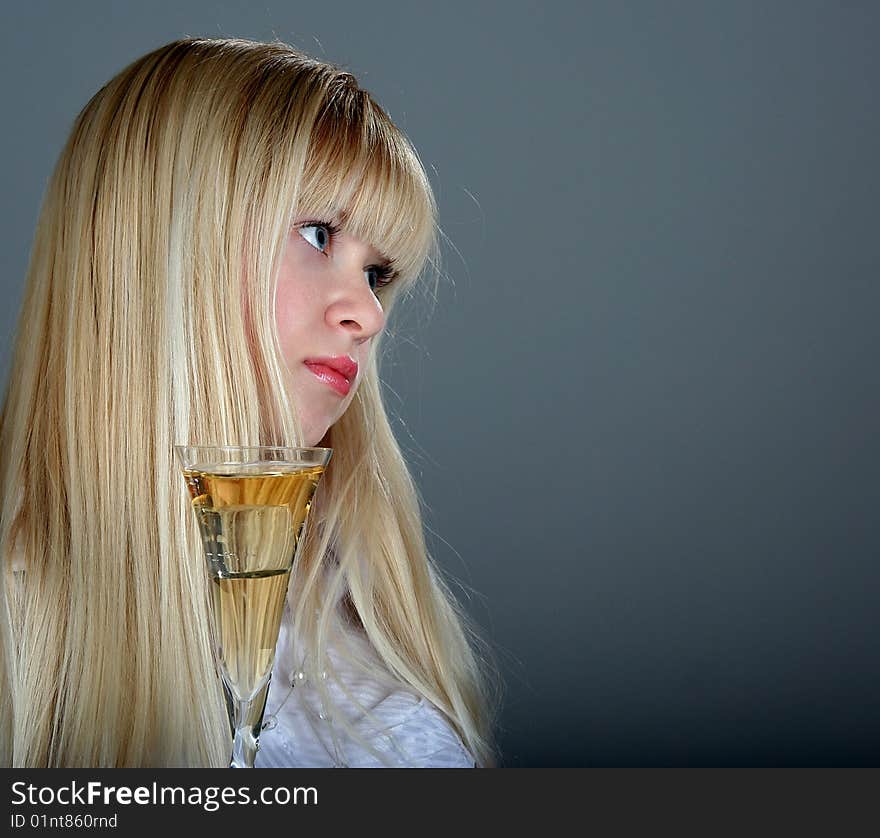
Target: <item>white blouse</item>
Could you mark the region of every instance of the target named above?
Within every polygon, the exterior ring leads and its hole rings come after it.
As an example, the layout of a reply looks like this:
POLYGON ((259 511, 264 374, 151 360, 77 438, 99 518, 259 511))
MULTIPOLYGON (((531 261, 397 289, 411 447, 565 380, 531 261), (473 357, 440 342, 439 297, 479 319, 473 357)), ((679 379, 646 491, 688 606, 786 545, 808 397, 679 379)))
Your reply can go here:
POLYGON ((286 610, 282 623, 255 766, 269 768, 292 767, 426 767, 475 768, 475 761, 443 714, 427 700, 393 680, 364 635, 352 635, 351 642, 360 659, 369 663, 365 670, 354 666, 331 648, 327 651, 338 679, 325 678, 325 684, 332 699, 337 719, 323 709, 318 691, 292 662, 291 634, 289 614, 286 610), (338 723, 338 714, 379 753, 374 753, 348 734, 338 723), (331 734, 331 725, 337 733, 337 745, 331 734), (369 673, 384 673, 384 679, 369 673))

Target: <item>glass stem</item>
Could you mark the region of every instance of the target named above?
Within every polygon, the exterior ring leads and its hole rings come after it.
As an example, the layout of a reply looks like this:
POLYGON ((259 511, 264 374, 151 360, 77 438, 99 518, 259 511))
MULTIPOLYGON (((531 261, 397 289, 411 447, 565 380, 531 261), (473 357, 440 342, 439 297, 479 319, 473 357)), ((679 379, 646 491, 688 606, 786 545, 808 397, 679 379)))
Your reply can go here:
POLYGON ((267 680, 266 685, 250 700, 236 700, 227 695, 227 704, 230 714, 234 737, 230 768, 253 768, 257 752, 259 748, 259 737, 262 724, 269 684, 267 680))

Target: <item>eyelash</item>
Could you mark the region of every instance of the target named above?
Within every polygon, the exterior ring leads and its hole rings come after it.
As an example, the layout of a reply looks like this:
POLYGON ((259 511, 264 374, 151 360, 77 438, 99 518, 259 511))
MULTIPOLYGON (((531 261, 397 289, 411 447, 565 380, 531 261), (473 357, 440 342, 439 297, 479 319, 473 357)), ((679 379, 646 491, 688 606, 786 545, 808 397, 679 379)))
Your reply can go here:
MULTIPOLYGON (((377 275, 376 285, 373 290, 377 291, 387 286, 396 278, 397 274, 395 270, 389 265, 376 265, 368 267, 377 275)), ((322 227, 326 229, 330 237, 331 242, 341 231, 340 227, 330 222, 325 221, 315 220, 298 225, 298 229, 302 229, 308 227, 322 227)))

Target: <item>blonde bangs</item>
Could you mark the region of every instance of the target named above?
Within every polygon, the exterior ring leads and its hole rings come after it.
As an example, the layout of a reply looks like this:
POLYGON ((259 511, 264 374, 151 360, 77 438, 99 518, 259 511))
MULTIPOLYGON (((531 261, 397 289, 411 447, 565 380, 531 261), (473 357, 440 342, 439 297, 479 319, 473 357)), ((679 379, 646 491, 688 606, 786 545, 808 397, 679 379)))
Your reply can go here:
POLYGON ((405 137, 394 127, 386 113, 372 101, 368 93, 344 82, 352 77, 343 74, 338 80, 345 85, 342 91, 334 90, 312 130, 302 187, 296 213, 314 219, 336 220, 350 234, 370 244, 390 262, 398 277, 390 287, 397 294, 416 279, 426 262, 437 257, 436 206, 431 188, 417 155, 405 137))

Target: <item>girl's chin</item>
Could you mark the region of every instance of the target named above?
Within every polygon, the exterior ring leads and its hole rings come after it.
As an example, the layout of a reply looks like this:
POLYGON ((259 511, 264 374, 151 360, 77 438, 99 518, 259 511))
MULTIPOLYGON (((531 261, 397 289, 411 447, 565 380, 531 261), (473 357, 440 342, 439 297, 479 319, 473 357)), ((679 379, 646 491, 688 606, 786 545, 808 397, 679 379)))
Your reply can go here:
POLYGON ((333 447, 330 445, 331 431, 329 427, 322 435, 318 432, 308 433, 304 434, 305 440, 304 447, 333 447))

